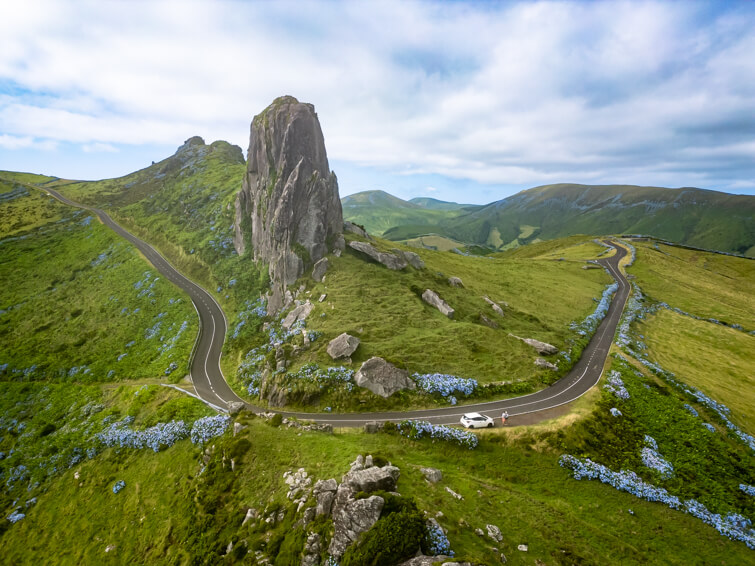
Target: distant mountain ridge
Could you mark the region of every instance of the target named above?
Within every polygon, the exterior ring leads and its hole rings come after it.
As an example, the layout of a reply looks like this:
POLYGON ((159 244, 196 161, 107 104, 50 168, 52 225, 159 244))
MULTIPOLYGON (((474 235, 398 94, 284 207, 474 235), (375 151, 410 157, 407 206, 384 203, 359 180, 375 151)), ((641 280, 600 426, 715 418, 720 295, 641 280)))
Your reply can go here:
POLYGON ((755 257, 755 197, 686 187, 675 189, 626 185, 605 185, 555 184, 532 188, 484 206, 466 206, 432 200, 432 209, 417 207, 417 199, 403 201, 386 193, 379 199, 364 199, 361 193, 349 196, 353 201, 362 203, 361 207, 344 207, 344 218, 366 225, 369 231, 371 225, 380 224, 380 233, 388 239, 405 241, 432 233, 463 243, 485 246, 493 250, 508 249, 536 241, 563 237, 575 234, 595 234, 636 233, 649 235, 688 245, 755 257), (447 215, 439 221, 428 213, 439 209, 447 215), (389 196, 390 211, 383 207, 389 196))

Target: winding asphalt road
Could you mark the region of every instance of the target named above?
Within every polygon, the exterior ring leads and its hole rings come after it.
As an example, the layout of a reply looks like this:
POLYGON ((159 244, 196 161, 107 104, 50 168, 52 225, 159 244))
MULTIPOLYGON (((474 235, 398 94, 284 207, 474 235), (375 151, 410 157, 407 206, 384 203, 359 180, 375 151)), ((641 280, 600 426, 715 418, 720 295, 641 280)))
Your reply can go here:
MULTIPOLYGON (((624 248, 615 245, 617 252, 612 257, 598 260, 616 280, 619 286, 606 315, 579 360, 568 374, 551 386, 533 394, 501 400, 438 409, 395 412, 335 414, 292 412, 280 412, 285 415, 340 427, 361 426, 367 422, 410 419, 419 419, 438 424, 456 424, 465 412, 482 412, 497 418, 506 410, 510 417, 552 409, 575 400, 584 394, 599 381, 617 327, 631 288, 619 267, 619 262, 627 253, 624 248)), ((56 191, 48 188, 36 187, 65 204, 93 212, 107 226, 132 243, 158 271, 190 296, 199 316, 200 329, 192 355, 190 373, 197 396, 207 404, 224 412, 230 403, 241 402, 254 413, 266 410, 250 404, 236 395, 226 382, 220 367, 220 360, 227 327, 227 322, 223 311, 211 294, 179 272, 153 247, 124 229, 102 210, 71 201, 56 191)))

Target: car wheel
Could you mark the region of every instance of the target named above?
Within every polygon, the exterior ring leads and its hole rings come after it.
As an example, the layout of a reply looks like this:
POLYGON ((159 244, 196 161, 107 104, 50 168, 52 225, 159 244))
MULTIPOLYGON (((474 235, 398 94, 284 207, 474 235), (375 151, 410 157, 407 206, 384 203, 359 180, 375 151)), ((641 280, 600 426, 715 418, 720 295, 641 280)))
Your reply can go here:
POLYGON ((493 423, 489 423, 487 426, 488 428, 492 428, 493 427, 493 423))

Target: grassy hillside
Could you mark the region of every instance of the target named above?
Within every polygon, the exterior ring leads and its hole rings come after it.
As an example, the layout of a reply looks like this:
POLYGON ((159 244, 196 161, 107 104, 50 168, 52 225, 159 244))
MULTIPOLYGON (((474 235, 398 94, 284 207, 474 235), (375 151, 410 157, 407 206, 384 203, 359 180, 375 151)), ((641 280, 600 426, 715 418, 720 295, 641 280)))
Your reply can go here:
POLYGON ((600 186, 559 184, 533 188, 504 199, 439 222, 411 222, 397 217, 383 235, 391 240, 402 241, 426 234, 432 233, 470 244, 484 245, 493 250, 507 249, 541 240, 559 238, 575 234, 645 234, 692 246, 747 255, 755 258, 755 197, 723 193, 691 188, 673 189, 616 185, 600 186))
POLYGON ((347 196, 341 199, 344 219, 364 226, 369 233, 379 236, 392 227, 405 224, 426 226, 441 223, 460 214, 466 205, 458 205, 454 203, 447 203, 433 199, 414 199, 408 202, 393 196, 383 191, 376 190, 363 192, 347 196))
POLYGON ((0 356, 0 380, 46 380, 88 382, 141 378, 181 378, 186 374, 189 355, 197 333, 195 310, 173 285, 160 278, 131 245, 117 237, 94 217, 61 204, 33 189, 7 182, 14 189, 0 193, 0 217, 14 219, 3 223, 0 236, 0 330, 3 346, 0 356))

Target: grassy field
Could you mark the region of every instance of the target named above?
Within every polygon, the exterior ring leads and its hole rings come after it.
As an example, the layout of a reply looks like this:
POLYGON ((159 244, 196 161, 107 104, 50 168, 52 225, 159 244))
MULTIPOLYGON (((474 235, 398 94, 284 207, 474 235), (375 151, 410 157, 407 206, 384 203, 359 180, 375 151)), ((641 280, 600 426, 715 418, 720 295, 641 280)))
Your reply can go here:
MULTIPOLYGON (((331 257, 324 284, 305 279, 306 289, 300 299, 310 298, 315 306, 307 321, 307 331, 322 333, 308 348, 291 356, 290 373, 313 361, 322 367, 343 365, 355 371, 369 357, 380 356, 412 373, 441 373, 476 379, 480 384, 527 383, 526 392, 552 382, 571 366, 563 357, 553 357, 561 366, 559 374, 533 366, 538 353, 511 335, 535 338, 555 345, 563 351, 571 352, 579 336, 570 327, 571 321, 581 321, 595 310, 595 301, 611 280, 603 270, 582 270, 581 263, 540 260, 503 260, 462 256, 454 253, 417 250, 427 265, 422 271, 411 268, 396 272, 364 259, 348 248, 341 258, 331 257), (361 344, 349 362, 333 361, 326 352, 327 342, 344 332, 359 337, 361 344), (433 289, 456 310, 452 321, 422 301, 420 295, 428 288, 433 289), (502 318, 484 300, 485 295, 505 306, 502 318), (462 278, 465 287, 454 287, 447 280, 452 276, 462 278), (482 322, 481 314, 500 325, 494 330, 482 322), (321 303, 316 300, 322 295, 328 297, 321 303)), ((314 404, 336 410, 372 410, 432 404, 426 397, 401 394, 386 400, 359 388, 332 396, 321 392, 314 404)), ((260 337, 250 336, 247 348, 236 347, 237 357, 228 356, 225 363, 239 365, 248 349, 261 345, 260 337)), ((374 244, 387 252, 397 246, 393 242, 375 239, 374 244)))
POLYGON ((650 359, 675 372, 680 380, 698 388, 713 398, 731 408, 734 414, 733 419, 750 433, 755 435, 755 373, 753 369, 753 353, 755 349, 755 337, 740 331, 683 316, 664 309, 637 326, 638 331, 645 336, 650 359))
POLYGON ((704 318, 712 318, 732 324, 739 324, 749 331, 755 329, 755 261, 747 259, 691 250, 649 242, 636 242, 638 262, 628 271, 636 277, 644 293, 653 299, 667 302, 672 306, 704 318))
POLYGON ((0 244, 3 250, 0 273, 0 332, 4 346, 0 358, 0 376, 6 380, 51 380, 85 382, 141 378, 181 378, 186 374, 188 358, 197 333, 197 318, 193 308, 173 285, 158 277, 155 270, 141 258, 136 250, 100 224, 96 218, 38 195, 31 194, 0 205, 0 211, 10 206, 18 221, 32 228, 21 236, 6 237, 0 244), (48 223, 36 227, 43 217, 48 223))

